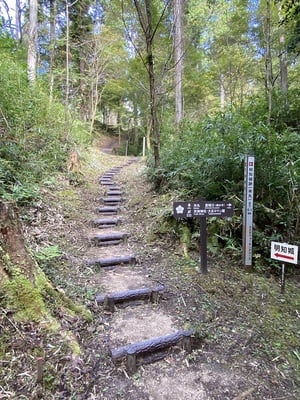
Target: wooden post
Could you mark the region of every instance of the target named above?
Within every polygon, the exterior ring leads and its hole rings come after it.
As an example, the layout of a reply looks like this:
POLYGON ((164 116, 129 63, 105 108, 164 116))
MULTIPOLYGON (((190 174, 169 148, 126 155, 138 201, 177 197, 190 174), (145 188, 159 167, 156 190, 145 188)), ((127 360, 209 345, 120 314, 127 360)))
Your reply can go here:
POLYGON ((284 294, 285 292, 285 263, 283 263, 282 266, 281 282, 281 294, 284 294))
POLYGON ((201 217, 200 220, 200 252, 201 266, 201 270, 203 274, 207 274, 208 271, 207 266, 207 238, 206 221, 206 217, 201 217))

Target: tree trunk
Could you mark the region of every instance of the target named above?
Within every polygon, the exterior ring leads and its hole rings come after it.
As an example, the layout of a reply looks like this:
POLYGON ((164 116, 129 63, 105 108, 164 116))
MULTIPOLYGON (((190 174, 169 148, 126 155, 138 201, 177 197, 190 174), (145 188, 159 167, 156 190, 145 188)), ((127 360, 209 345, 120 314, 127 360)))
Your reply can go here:
POLYGON ((225 109, 226 98, 225 87, 225 81, 224 74, 221 74, 220 77, 220 107, 221 111, 224 111, 225 109))
POLYGON ((177 131, 181 121, 183 117, 183 106, 182 89, 183 67, 184 46, 183 43, 183 0, 174 0, 174 41, 175 63, 175 126, 177 131))
POLYGON ((0 202, 0 273, 8 278, 12 277, 14 272, 12 266, 17 266, 31 281, 33 278, 33 274, 35 267, 33 262, 26 250, 21 228, 16 211, 12 203, 4 202, 6 203, 0 202), (5 260, 9 260, 9 263, 6 263, 5 260))
POLYGON ((270 0, 267 0, 267 4, 266 27, 266 56, 265 60, 266 70, 266 86, 268 101, 268 123, 270 126, 272 114, 272 103, 273 81, 272 61, 271 50, 271 7, 270 0))
POLYGON ((17 39, 19 43, 22 43, 23 37, 22 27, 21 8, 20 0, 16 0, 15 7, 15 21, 16 26, 15 31, 15 35, 16 41, 17 39))
POLYGON ((54 82, 54 70, 55 50, 55 29, 56 25, 55 21, 56 17, 56 11, 57 5, 56 0, 50 0, 50 52, 49 69, 50 91, 50 102, 51 102, 53 98, 54 82))
POLYGON ((141 5, 138 0, 133 0, 138 14, 139 21, 143 31, 145 37, 146 45, 146 52, 147 58, 146 62, 147 70, 149 78, 150 98, 150 111, 152 123, 153 138, 153 142, 154 162, 155 168, 158 168, 160 163, 160 137, 159 124, 157 114, 157 98, 156 85, 154 65, 153 54, 153 47, 154 31, 152 24, 151 0, 145 0, 145 17, 142 10, 141 5))
POLYGON ((10 309, 15 319, 22 322, 31 321, 42 322, 48 321, 51 325, 54 321, 58 327, 60 323, 54 318, 50 309, 54 307, 63 307, 86 318, 90 318, 90 313, 82 307, 76 305, 62 293, 55 289, 46 276, 33 259, 26 247, 22 228, 17 211, 13 203, 0 201, 0 284, 1 294, 3 294, 1 306, 5 309, 10 309))
POLYGON ((281 85, 281 89, 286 101, 286 107, 287 105, 288 83, 288 76, 287 63, 286 52, 287 54, 286 47, 286 41, 284 29, 283 18, 282 5, 283 4, 279 3, 279 10, 280 30, 281 28, 280 37, 280 54, 279 58, 280 62, 280 69, 281 85))
POLYGON ((34 82, 36 79, 37 55, 37 21, 38 5, 37 0, 30 0, 29 5, 29 25, 28 44, 27 61, 27 65, 28 77, 29 81, 34 82))
POLYGON ((70 41, 69 10, 68 0, 65 0, 66 25, 66 61, 65 59, 66 65, 66 79, 65 100, 65 127, 64 140, 67 141, 68 134, 69 130, 69 103, 70 83, 70 72, 69 68, 70 68, 69 58, 70 54, 69 55, 70 48, 69 41, 70 41))

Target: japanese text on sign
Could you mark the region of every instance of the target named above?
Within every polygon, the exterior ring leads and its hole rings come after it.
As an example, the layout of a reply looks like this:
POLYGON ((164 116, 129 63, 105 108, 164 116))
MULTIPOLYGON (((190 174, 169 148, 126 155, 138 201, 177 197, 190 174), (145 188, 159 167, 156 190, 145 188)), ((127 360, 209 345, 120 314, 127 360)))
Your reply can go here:
POLYGON ((201 201, 181 202, 173 202, 173 213, 175 218, 188 218, 211 217, 215 216, 220 217, 229 217, 233 215, 234 209, 233 204, 229 202, 215 201, 211 201, 199 200, 201 201))
POLYGON ((297 264, 298 260, 298 246, 292 245, 285 243, 271 242, 271 258, 280 261, 295 264, 297 264))
POLYGON ((243 222, 243 251, 244 265, 248 266, 252 265, 252 238, 253 216, 254 188, 254 168, 255 160, 253 156, 246 156, 245 159, 244 182, 244 199, 243 222))

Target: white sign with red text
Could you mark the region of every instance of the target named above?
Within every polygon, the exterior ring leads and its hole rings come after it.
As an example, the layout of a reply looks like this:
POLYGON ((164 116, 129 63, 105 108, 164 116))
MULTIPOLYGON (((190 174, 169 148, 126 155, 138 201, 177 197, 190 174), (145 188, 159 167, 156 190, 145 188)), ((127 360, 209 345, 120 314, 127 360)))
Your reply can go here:
POLYGON ((282 262, 294 264, 298 264, 298 246, 285 243, 271 242, 271 258, 282 262))

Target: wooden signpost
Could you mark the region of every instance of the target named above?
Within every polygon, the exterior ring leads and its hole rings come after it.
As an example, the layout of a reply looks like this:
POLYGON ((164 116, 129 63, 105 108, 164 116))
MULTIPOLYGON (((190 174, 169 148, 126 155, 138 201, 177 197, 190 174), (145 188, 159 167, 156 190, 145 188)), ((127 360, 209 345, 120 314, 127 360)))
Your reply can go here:
POLYGON ((201 200, 197 201, 191 201, 173 202, 173 215, 176 219, 180 219, 195 218, 200 219, 200 246, 201 268, 202 273, 205 274, 207 273, 207 241, 206 218, 211 217, 231 217, 234 211, 234 207, 232 203, 223 201, 216 201, 201 200))

